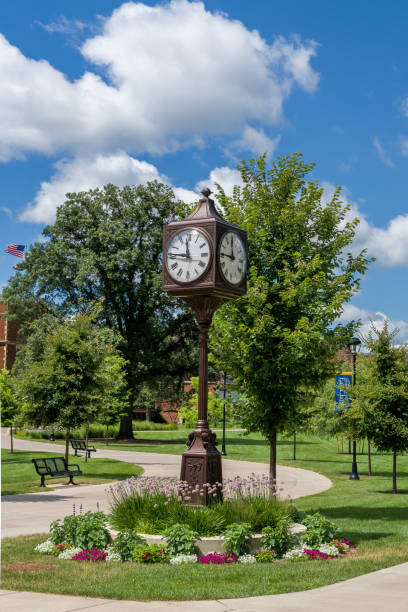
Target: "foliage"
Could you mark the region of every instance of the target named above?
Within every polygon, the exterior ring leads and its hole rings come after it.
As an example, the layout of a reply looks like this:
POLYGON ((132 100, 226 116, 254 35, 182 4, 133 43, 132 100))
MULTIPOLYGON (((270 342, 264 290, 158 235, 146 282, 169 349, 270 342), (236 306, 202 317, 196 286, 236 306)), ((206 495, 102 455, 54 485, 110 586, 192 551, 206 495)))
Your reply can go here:
POLYGON ((307 531, 302 537, 302 544, 306 546, 318 548, 322 544, 329 543, 337 535, 338 529, 337 525, 319 513, 308 515, 303 519, 303 525, 307 526, 307 531))
POLYGON ((68 515, 62 521, 58 520, 51 522, 50 529, 51 538, 54 544, 67 543, 83 549, 105 548, 111 541, 111 537, 106 526, 107 518, 102 512, 88 512, 82 515, 68 515))
MULTIPOLYGON (((232 419, 234 412, 234 407, 230 402, 226 401, 219 395, 218 390, 208 392, 208 418, 210 425, 215 426, 223 421, 223 414, 224 402, 225 404, 225 409, 226 421, 230 421, 232 419)), ((191 379, 192 391, 186 395, 184 402, 179 412, 179 416, 186 427, 194 427, 197 421, 198 391, 199 381, 198 377, 192 377, 191 379)))
POLYGON ((163 532, 166 542, 166 548, 170 557, 181 555, 191 555, 197 552, 195 541, 199 538, 198 533, 194 531, 184 524, 177 523, 169 527, 163 532))
POLYGON ((314 165, 303 163, 300 153, 278 158, 270 167, 266 168, 266 156, 241 164, 240 169, 244 187, 235 187, 232 197, 227 196, 220 187, 217 196, 224 209, 227 220, 236 223, 247 231, 249 249, 248 292, 242 298, 228 302, 215 314, 211 337, 212 360, 217 367, 226 369, 239 386, 245 389, 246 401, 240 409, 241 422, 247 430, 260 432, 269 441, 271 449, 271 476, 276 478, 276 435, 290 425, 299 406, 303 405, 309 393, 306 389, 319 387, 334 371, 333 357, 338 348, 343 346, 354 331, 357 323, 343 324, 336 322, 344 305, 359 288, 358 276, 364 273, 370 260, 362 252, 356 256, 344 253, 354 238, 358 220, 345 221, 350 207, 342 204, 338 188, 329 202, 325 201, 322 188, 315 182, 305 182, 314 165))
POLYGON ((7 369, 0 369, 0 406, 1 422, 3 427, 7 427, 18 424, 20 413, 21 415, 21 404, 17 396, 13 379, 10 373, 7 369))
POLYGON ((245 522, 250 524, 253 532, 257 532, 267 525, 274 526, 281 519, 290 515, 296 510, 293 506, 269 496, 270 481, 263 477, 248 479, 225 479, 221 490, 224 498, 223 504, 211 500, 213 488, 209 486, 205 488, 205 493, 210 495, 209 506, 189 506, 192 496, 200 497, 199 491, 190 491, 184 483, 170 479, 142 477, 137 479, 129 479, 111 486, 109 490, 111 507, 110 522, 117 529, 135 529, 140 532, 156 534, 161 534, 170 525, 181 522, 201 536, 209 536, 223 533, 227 526, 234 522, 245 522))
POLYGON ((275 552, 276 556, 280 558, 293 546, 295 539, 290 530, 290 523, 288 519, 280 519, 274 527, 264 527, 262 530, 261 544, 264 549, 275 552))
POLYGON ((364 433, 376 446, 381 451, 392 452, 394 456, 393 465, 393 492, 397 494, 396 454, 408 451, 408 346, 393 346, 392 342, 398 330, 390 331, 387 319, 382 329, 378 329, 372 323, 366 343, 371 355, 366 361, 366 365, 362 376, 357 378, 357 385, 349 392, 352 399, 351 409, 343 417, 348 425, 351 436, 354 431, 364 433))
POLYGON ((162 546, 158 544, 153 544, 149 545, 140 546, 134 549, 132 557, 134 562, 141 563, 164 563, 168 561, 168 555, 166 549, 162 546))
POLYGON ((277 557, 275 551, 271 549, 263 549, 261 550, 256 552, 255 557, 257 562, 262 563, 269 563, 275 561, 276 557, 277 557))
POLYGON ((3 299, 7 300, 9 317, 25 324, 24 330, 30 332, 33 308, 36 318, 45 312, 62 316, 71 315, 79 310, 81 302, 87 307, 94 301, 102 302, 99 325, 106 325, 120 335, 120 350, 126 363, 126 380, 130 398, 127 415, 122 421, 121 437, 132 438, 131 411, 140 404, 139 394, 146 383, 152 389, 158 380, 169 391, 180 386, 186 372, 194 372, 197 360, 197 329, 193 315, 182 301, 171 298, 161 290, 162 254, 162 227, 173 220, 185 216, 187 207, 175 199, 172 189, 154 180, 145 185, 118 187, 111 185, 85 192, 67 194, 66 201, 58 206, 55 224, 44 227, 45 241, 36 243, 29 248, 20 267, 22 271, 14 275, 3 290, 3 299))
POLYGON ((131 561, 132 559, 133 550, 138 547, 146 544, 145 540, 139 535, 134 531, 122 531, 117 534, 111 546, 111 550, 118 555, 122 562, 131 561))
POLYGON ((37 545, 34 549, 37 552, 44 554, 53 554, 55 549, 55 545, 52 539, 50 538, 45 541, 37 545))
POLYGON ((233 554, 238 557, 247 553, 250 549, 252 538, 251 529, 251 525, 247 523, 231 523, 224 532, 223 540, 224 538, 224 546, 227 554, 233 554))
POLYGON ((25 413, 26 420, 36 425, 57 424, 67 430, 93 420, 101 414, 115 413, 118 418, 126 401, 124 370, 125 362, 116 349, 118 339, 111 330, 96 325, 96 319, 101 312, 98 305, 77 315, 61 320, 41 320, 34 324, 37 332, 29 337, 27 345, 20 356, 15 369, 17 386, 20 394, 28 404, 25 413), (40 339, 40 345, 32 345, 40 339))

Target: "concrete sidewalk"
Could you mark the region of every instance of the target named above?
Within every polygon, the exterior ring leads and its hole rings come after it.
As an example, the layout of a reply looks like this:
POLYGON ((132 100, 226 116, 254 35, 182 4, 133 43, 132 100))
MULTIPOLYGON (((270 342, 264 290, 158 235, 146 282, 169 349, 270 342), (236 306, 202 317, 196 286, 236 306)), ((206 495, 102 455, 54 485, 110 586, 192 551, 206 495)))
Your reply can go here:
POLYGON ((30 592, 0 591, 0 604, 2 612, 18 612, 28 609, 32 612, 71 612, 90 609, 103 612, 123 612, 131 610, 135 612, 169 612, 184 608, 192 612, 316 612, 323 610, 334 612, 388 612, 408 612, 408 564, 406 563, 328 586, 308 591, 259 597, 236 599, 222 599, 214 601, 163 602, 146 602, 124 601, 34 593, 30 592))
MULTIPOLYGON (((106 491, 110 484, 73 486, 48 484, 46 490, 42 492, 7 496, 2 496, 2 538, 28 534, 48 532, 50 522, 71 513, 75 503, 77 512, 81 503, 84 511, 96 511, 97 506, 104 512, 110 507, 106 491)), ((132 451, 98 450, 97 455, 102 458, 110 458, 139 465, 144 468, 144 474, 150 476, 179 476, 181 461, 180 455, 160 454, 132 451)), ((321 492, 331 487, 332 483, 329 479, 315 472, 278 465, 278 478, 281 498, 296 498, 321 492)), ((248 476, 252 473, 267 474, 268 466, 262 463, 222 459, 223 477, 248 476)), ((26 450, 42 452, 63 453, 63 446, 51 443, 14 439, 15 450, 26 450)), ((2 448, 10 447, 7 432, 3 427, 2 432, 2 448)))

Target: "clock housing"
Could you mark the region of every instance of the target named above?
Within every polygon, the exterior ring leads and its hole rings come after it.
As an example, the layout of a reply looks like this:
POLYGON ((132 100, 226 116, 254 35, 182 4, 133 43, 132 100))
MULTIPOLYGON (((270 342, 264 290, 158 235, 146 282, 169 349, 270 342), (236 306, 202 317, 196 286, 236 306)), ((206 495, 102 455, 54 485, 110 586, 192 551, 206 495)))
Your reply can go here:
POLYGON ((234 232, 239 238, 247 255, 247 233, 236 225, 228 222, 219 214, 215 207, 213 200, 208 197, 211 193, 209 189, 202 190, 203 196, 195 210, 185 219, 172 222, 163 228, 163 256, 166 261, 170 244, 175 236, 182 231, 188 230, 201 232, 207 238, 209 245, 209 265, 201 275, 190 282, 180 282, 170 274, 166 262, 163 266, 162 286, 163 290, 170 294, 181 298, 201 295, 212 296, 226 301, 246 294, 246 270, 241 280, 235 284, 229 283, 221 272, 217 260, 217 254, 222 237, 228 232, 234 232))

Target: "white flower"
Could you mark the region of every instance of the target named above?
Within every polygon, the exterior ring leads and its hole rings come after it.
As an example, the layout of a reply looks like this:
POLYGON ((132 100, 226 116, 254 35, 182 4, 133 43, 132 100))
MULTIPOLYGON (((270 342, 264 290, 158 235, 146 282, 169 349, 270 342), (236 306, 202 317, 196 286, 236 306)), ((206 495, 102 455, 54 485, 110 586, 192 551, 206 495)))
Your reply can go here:
POLYGON ((244 564, 248 563, 249 564, 256 563, 256 557, 250 554, 244 554, 239 557, 238 560, 239 563, 244 563, 244 564))
POLYGON ((287 552, 282 558, 292 560, 304 558, 304 553, 303 549, 292 549, 287 552))
POLYGON ((70 560, 83 549, 81 548, 73 547, 67 549, 63 551, 58 555, 58 559, 66 560, 70 560))
POLYGON ((44 542, 37 545, 34 549, 34 551, 41 553, 48 554, 52 554, 52 553, 54 549, 54 545, 51 539, 49 539, 44 542))
POLYGON ((339 552, 336 546, 328 544, 321 544, 323 545, 319 545, 319 551, 324 553, 330 556, 338 556, 339 552))
POLYGON ((171 558, 170 561, 171 564, 176 565, 195 563, 197 562, 197 558, 196 555, 190 555, 182 554, 171 558))
POLYGON ((121 562, 122 560, 119 554, 115 551, 114 550, 112 545, 110 545, 106 548, 106 552, 108 552, 108 555, 105 560, 108 561, 121 562))

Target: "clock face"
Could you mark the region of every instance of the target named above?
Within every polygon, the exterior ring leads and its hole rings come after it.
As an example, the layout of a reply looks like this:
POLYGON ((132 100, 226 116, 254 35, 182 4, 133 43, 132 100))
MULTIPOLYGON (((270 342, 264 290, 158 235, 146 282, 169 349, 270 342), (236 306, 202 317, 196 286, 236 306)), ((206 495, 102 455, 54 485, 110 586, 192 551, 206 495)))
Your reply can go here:
POLYGON ((190 283, 202 276, 209 266, 210 260, 210 247, 208 239, 200 231, 191 228, 183 230, 174 235, 167 247, 166 258, 166 263, 167 269, 171 277, 176 281, 180 283, 190 283))
POLYGON ((244 246, 242 241, 238 234, 234 232, 226 232, 222 237, 220 244, 218 255, 220 270, 223 276, 228 283, 235 285, 241 283, 245 276, 246 272, 246 255, 244 246))

